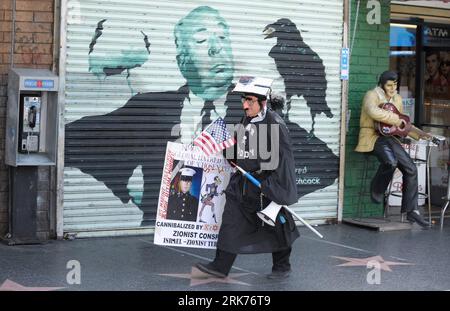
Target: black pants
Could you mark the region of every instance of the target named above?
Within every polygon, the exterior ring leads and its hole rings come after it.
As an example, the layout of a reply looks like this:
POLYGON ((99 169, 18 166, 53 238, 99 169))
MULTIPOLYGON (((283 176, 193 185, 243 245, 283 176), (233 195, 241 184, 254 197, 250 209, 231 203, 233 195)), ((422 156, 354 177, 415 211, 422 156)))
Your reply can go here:
MULTIPOLYGON (((216 270, 228 276, 228 274, 238 254, 231 253, 218 249, 216 251, 216 256, 212 264, 215 269, 216 270)), ((291 267, 289 260, 292 248, 290 247, 283 250, 277 252, 273 252, 272 255, 273 262, 272 271, 289 271, 291 267)))
POLYGON ((408 154, 397 140, 392 137, 380 136, 376 142, 372 154, 376 156, 380 163, 378 170, 371 183, 371 191, 377 194, 384 194, 393 176, 395 169, 399 168, 403 175, 402 197, 401 212, 409 212, 418 208, 418 184, 417 169, 414 163, 408 154))

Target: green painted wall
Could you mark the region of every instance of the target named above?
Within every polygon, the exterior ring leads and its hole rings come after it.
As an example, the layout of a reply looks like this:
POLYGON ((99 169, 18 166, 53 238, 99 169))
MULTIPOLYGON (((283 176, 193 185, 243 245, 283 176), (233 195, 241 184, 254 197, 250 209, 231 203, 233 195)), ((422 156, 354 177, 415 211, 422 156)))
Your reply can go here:
MULTIPOLYGON (((365 186, 363 176, 365 155, 354 151, 358 140, 360 111, 362 100, 366 91, 374 87, 377 83, 378 75, 389 68, 389 35, 390 1, 379 1, 381 9, 380 24, 369 24, 366 18, 372 11, 372 7, 366 8, 372 1, 362 0, 360 4, 356 30, 350 62, 348 108, 350 112, 349 126, 347 135, 346 148, 345 188, 343 218, 358 215, 358 205, 361 205, 363 216, 381 215, 383 210, 382 204, 372 204, 369 193, 370 182, 378 166, 378 162, 374 156, 369 157, 367 176, 365 186)), ((351 0, 350 45, 352 40, 358 1, 351 0)))

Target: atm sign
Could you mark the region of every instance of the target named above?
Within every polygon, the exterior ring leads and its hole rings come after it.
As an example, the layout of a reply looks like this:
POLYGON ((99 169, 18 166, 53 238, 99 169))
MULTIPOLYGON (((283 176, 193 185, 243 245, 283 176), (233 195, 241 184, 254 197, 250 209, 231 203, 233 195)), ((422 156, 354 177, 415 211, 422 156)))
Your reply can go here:
POLYGON ((25 87, 28 88, 46 89, 50 89, 54 88, 54 80, 47 80, 29 79, 25 79, 24 84, 25 87))

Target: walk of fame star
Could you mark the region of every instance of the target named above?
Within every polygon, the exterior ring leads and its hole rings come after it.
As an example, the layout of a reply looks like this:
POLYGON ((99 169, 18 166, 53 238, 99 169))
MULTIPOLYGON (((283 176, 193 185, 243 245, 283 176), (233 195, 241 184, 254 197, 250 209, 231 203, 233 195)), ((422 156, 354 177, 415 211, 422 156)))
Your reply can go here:
POLYGON ((380 269, 384 271, 388 271, 390 272, 392 271, 390 267, 390 266, 403 265, 415 265, 412 263, 387 261, 385 261, 384 258, 379 255, 375 256, 364 258, 341 257, 337 256, 330 256, 332 257, 347 261, 347 262, 337 265, 338 266, 362 266, 367 267, 368 262, 378 262, 380 265, 380 269))
POLYGON ((24 286, 8 279, 6 279, 0 287, 0 291, 52 291, 60 289, 62 289, 65 287, 30 287, 24 286))

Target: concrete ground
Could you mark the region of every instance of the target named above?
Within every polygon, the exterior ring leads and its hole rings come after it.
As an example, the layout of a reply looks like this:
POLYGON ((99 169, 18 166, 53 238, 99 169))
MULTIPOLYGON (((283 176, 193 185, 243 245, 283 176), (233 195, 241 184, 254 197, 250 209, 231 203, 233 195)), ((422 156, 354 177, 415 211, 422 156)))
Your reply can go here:
POLYGON ((239 255, 229 277, 225 279, 207 278, 192 266, 198 262, 207 262, 214 257, 214 250, 158 246, 153 244, 153 236, 143 236, 52 241, 42 245, 24 245, 8 246, 0 243, 0 290, 28 290, 97 291, 399 291, 441 291, 450 290, 450 222, 442 231, 437 227, 424 231, 416 225, 410 230, 379 232, 344 224, 318 226, 318 230, 324 235, 324 239, 320 239, 305 227, 300 228, 302 236, 294 243, 291 259, 292 273, 289 278, 282 280, 269 280, 265 276, 271 269, 271 254, 239 255))

